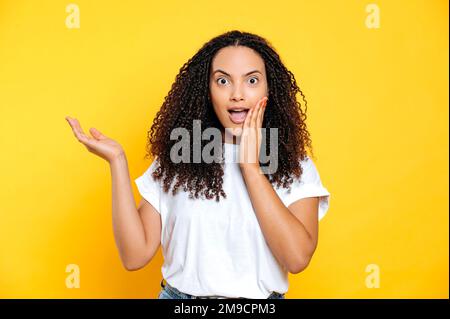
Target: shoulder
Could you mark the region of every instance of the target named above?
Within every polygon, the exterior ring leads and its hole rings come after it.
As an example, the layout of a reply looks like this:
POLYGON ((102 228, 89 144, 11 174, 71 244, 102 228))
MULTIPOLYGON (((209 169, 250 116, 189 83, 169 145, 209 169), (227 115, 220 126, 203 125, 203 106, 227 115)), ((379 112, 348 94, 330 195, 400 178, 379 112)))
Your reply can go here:
POLYGON ((157 180, 153 177, 153 173, 157 170, 160 165, 159 160, 160 159, 156 156, 153 160, 151 164, 146 168, 142 175, 137 178, 135 182, 146 185, 147 187, 151 185, 152 184, 159 184, 159 180, 157 180))
POLYGON ((158 156, 155 156, 155 157, 152 162, 147 169, 145 173, 151 175, 160 165, 160 164, 158 156))
POLYGON ((320 180, 320 175, 316 165, 312 159, 307 155, 303 159, 299 159, 300 164, 302 169, 302 173, 300 177, 300 181, 299 181, 301 184, 315 181, 320 180))

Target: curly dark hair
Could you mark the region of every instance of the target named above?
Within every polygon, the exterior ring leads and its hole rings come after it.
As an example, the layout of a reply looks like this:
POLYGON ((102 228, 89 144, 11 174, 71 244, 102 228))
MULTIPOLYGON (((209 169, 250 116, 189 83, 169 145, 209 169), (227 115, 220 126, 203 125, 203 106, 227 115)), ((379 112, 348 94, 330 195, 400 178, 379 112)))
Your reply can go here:
MULTIPOLYGON (((212 59, 219 50, 228 46, 245 46, 257 52, 264 60, 267 77, 269 97, 262 127, 267 129, 272 128, 278 128, 278 168, 274 174, 264 174, 270 183, 279 187, 290 188, 294 177, 299 178, 303 172, 299 160, 304 160, 307 155, 306 148, 309 148, 312 158, 314 158, 310 136, 305 124, 306 118, 307 103, 303 93, 297 85, 294 75, 284 65, 273 47, 266 39, 251 33, 233 30, 213 38, 201 47, 199 51, 183 65, 161 107, 154 119, 151 128, 147 133, 148 139, 145 158, 156 157, 159 165, 152 175, 155 180, 162 180, 164 192, 168 192, 175 180, 172 192, 175 195, 180 187, 189 194, 189 198, 198 198, 200 193, 208 199, 214 198, 220 202, 220 196, 227 197, 222 187, 223 181, 223 161, 214 161, 210 163, 172 163, 170 156, 171 147, 178 141, 169 139, 173 128, 186 128, 192 134, 194 120, 201 120, 202 130, 211 127, 223 130, 223 127, 216 115, 212 105, 209 88, 209 78, 212 59), (305 111, 295 97, 298 92, 302 96, 305 111)), ((270 150, 270 138, 266 135, 266 144, 270 150)), ((201 147, 210 142, 202 140, 201 147)), ((191 159, 193 150, 191 146, 191 159)))

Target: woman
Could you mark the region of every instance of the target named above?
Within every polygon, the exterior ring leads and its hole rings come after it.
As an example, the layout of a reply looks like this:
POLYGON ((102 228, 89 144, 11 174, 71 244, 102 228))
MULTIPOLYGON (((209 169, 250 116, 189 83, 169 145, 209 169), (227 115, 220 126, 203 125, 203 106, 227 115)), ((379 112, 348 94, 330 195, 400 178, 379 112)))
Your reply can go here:
POLYGON ((142 197, 137 210, 133 197, 125 153, 118 143, 92 128, 90 138, 84 134, 77 120, 67 117, 77 139, 91 151, 109 162, 112 176, 113 222, 115 240, 124 266, 128 270, 136 270, 145 266, 153 257, 161 243, 164 259, 159 299, 226 298, 284 298, 288 288, 288 273, 298 274, 309 264, 318 243, 318 222, 328 210, 330 194, 321 182, 320 176, 306 149, 312 150, 310 137, 306 127, 306 100, 293 75, 283 64, 279 56, 268 42, 260 36, 246 32, 230 31, 210 40, 182 67, 148 133, 148 155, 155 159, 147 170, 135 182, 142 197), (195 132, 198 123, 206 130, 221 135, 221 152, 204 152, 210 140, 195 132), (269 145, 276 152, 267 161, 272 171, 262 165, 265 154, 261 149, 269 145), (173 134, 177 130, 187 136, 193 147, 179 147, 180 140, 173 134), (296 99, 296 93, 300 93, 305 104, 305 111, 296 99), (262 134, 263 129, 273 129, 274 134, 262 134), (180 149, 184 153, 181 161, 179 157, 180 149))

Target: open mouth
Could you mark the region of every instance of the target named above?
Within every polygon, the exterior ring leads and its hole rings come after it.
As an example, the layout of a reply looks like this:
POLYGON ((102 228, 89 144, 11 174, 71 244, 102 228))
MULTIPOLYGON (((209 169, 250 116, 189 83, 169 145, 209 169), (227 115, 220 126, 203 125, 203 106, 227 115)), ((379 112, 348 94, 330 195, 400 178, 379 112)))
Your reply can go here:
POLYGON ((244 109, 242 110, 229 110, 230 118, 231 121, 236 124, 240 124, 244 123, 246 117, 248 112, 248 110, 244 109))

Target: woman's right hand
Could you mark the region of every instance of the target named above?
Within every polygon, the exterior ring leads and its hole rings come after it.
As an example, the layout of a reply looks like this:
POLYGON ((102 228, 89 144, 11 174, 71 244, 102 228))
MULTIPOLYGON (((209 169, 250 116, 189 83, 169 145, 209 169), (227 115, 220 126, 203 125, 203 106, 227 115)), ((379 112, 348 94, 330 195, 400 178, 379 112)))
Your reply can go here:
POLYGON ((83 131, 77 119, 66 116, 67 121, 71 127, 76 138, 92 153, 96 154, 110 163, 114 160, 124 155, 124 151, 121 145, 112 139, 108 138, 95 128, 91 128, 89 131, 93 137, 87 136, 83 131))

